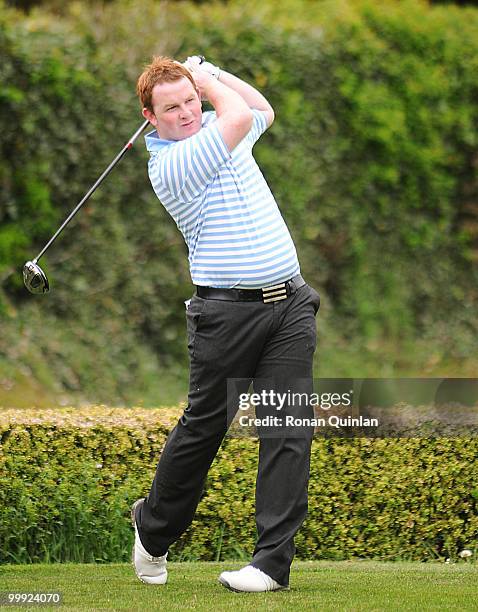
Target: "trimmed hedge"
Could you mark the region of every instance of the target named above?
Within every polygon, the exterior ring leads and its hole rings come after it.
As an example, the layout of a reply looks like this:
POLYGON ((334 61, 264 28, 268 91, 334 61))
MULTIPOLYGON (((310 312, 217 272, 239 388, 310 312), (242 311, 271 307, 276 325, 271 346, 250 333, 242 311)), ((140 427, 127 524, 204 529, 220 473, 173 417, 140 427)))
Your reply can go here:
MULTIPOLYGON (((132 537, 128 511, 134 499, 147 494, 166 435, 179 415, 179 409, 112 409, 101 407, 80 410, 66 409, 59 411, 4 411, 0 416, 0 562, 113 562, 129 560, 132 537)), ((315 439, 313 445, 311 471, 309 516, 296 538, 298 558, 308 559, 365 557, 425 560, 455 556, 463 547, 478 549, 478 441, 474 439, 343 440, 337 439, 315 439)), ((210 471, 207 484, 193 524, 171 551, 171 559, 212 560, 250 556, 254 545, 254 491, 258 440, 227 437, 210 471)))

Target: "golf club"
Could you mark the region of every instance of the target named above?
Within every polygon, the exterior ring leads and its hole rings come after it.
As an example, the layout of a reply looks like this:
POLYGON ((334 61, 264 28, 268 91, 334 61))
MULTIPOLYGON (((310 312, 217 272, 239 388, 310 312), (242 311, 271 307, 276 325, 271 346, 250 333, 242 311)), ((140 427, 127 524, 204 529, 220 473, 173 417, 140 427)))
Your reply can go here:
POLYGON ((37 263, 46 251, 76 214, 83 205, 90 197, 105 178, 124 155, 133 145, 135 141, 148 125, 149 121, 145 120, 106 169, 89 190, 64 222, 61 226, 41 251, 36 258, 30 261, 26 262, 23 268, 23 278, 25 286, 31 293, 38 294, 48 293, 49 289, 49 282, 44 272, 37 263))

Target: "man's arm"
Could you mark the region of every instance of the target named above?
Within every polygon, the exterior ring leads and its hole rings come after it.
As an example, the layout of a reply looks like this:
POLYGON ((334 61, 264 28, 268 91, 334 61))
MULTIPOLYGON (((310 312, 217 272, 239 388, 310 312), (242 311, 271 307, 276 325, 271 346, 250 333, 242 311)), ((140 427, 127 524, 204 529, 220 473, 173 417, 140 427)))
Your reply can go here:
POLYGON ((265 97, 256 89, 251 85, 230 73, 227 72, 221 69, 218 80, 225 85, 238 93, 244 100, 249 107, 263 112, 266 116, 267 128, 271 125, 274 119, 274 111, 272 107, 265 97))
POLYGON ((194 80, 201 96, 209 100, 215 109, 217 118, 216 125, 227 147, 231 151, 241 142, 251 129, 253 118, 252 111, 242 96, 237 92, 212 76, 207 72, 194 68, 190 69, 194 80))
POLYGON ((271 125, 274 120, 274 110, 266 98, 256 89, 251 85, 232 74, 204 60, 203 56, 190 56, 186 61, 184 65, 189 69, 207 72, 222 83, 239 94, 250 108, 258 110, 265 113, 267 129, 271 125))

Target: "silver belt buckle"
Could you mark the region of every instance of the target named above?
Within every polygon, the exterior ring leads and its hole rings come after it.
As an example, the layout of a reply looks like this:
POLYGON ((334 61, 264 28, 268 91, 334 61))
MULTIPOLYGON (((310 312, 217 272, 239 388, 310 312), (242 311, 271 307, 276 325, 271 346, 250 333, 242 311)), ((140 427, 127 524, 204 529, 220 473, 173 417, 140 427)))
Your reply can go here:
POLYGON ((263 300, 264 303, 274 302, 277 301, 287 299, 286 282, 266 288, 262 288, 263 300))

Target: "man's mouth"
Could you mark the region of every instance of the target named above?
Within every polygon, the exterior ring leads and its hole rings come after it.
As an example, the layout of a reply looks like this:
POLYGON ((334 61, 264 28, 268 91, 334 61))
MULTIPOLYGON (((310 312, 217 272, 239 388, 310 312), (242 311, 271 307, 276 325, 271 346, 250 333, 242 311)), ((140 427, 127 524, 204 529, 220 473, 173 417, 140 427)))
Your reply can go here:
POLYGON ((190 121, 190 122, 182 124, 181 127, 187 127, 193 124, 194 123, 194 119, 190 121))

